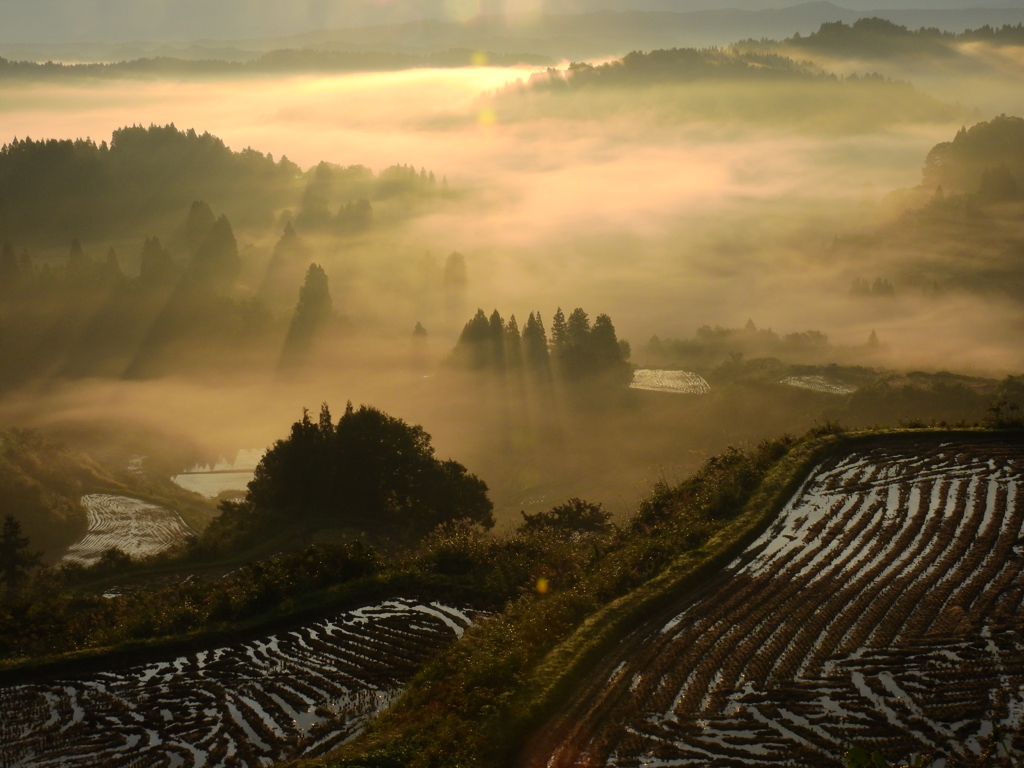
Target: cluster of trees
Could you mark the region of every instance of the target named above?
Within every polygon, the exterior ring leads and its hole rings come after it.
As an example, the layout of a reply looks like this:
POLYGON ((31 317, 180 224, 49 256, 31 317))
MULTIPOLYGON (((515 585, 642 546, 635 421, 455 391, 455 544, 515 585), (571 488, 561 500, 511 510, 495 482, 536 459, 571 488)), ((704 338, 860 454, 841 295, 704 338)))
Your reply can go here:
POLYGON ((599 315, 592 324, 586 312, 578 307, 566 318, 559 307, 552 318, 550 342, 540 312, 531 312, 521 332, 514 314, 506 322, 495 308, 489 318, 481 308, 464 327, 452 355, 452 364, 463 369, 500 372, 526 370, 543 381, 553 376, 569 381, 602 379, 611 383, 628 384, 631 378, 628 342, 618 340, 611 318, 605 314, 599 315))
POLYGON ((157 237, 147 237, 140 248, 138 277, 125 276, 117 254, 111 247, 104 259, 93 259, 76 238, 63 265, 36 267, 24 247, 20 252, 7 240, 0 248, 0 353, 7 363, 0 370, 0 387, 15 385, 45 372, 62 376, 90 375, 147 377, 161 373, 229 369, 243 361, 256 362, 270 369, 277 364, 303 361, 313 340, 323 333, 343 330, 345 323, 334 310, 324 270, 312 261, 310 251, 289 223, 276 247, 263 283, 254 297, 236 298, 239 277, 245 265, 230 221, 202 201, 194 201, 179 229, 184 246, 185 258, 176 257, 157 237), (284 338, 284 358, 267 359, 268 350, 282 348, 265 342, 277 334, 284 338), (272 308, 280 308, 277 320, 272 308))
POLYGON ((341 233, 359 232, 369 228, 373 220, 373 213, 369 200, 362 198, 357 201, 349 200, 341 205, 336 214, 331 214, 332 200, 336 195, 336 188, 355 189, 368 194, 373 182, 373 175, 368 169, 358 166, 338 170, 325 162, 321 162, 312 170, 310 178, 303 192, 295 223, 300 229, 311 231, 335 230, 341 233))
POLYGON ((305 49, 282 49, 268 52, 252 60, 243 62, 211 59, 193 60, 162 56, 107 63, 67 64, 49 61, 44 63, 0 59, 0 78, 16 78, 29 79, 79 77, 102 78, 154 75, 269 74, 274 73, 388 71, 421 68, 453 68, 475 66, 482 61, 494 66, 514 66, 518 64, 541 65, 552 63, 550 57, 526 53, 497 53, 458 48, 421 54, 362 51, 324 51, 305 49))
POLYGON ((164 225, 168 215, 178 215, 184 201, 200 198, 231 209, 234 217, 247 223, 266 223, 273 220, 274 212, 289 205, 303 172, 285 157, 278 161, 251 148, 234 153, 217 137, 190 129, 182 132, 173 126, 133 126, 115 130, 109 144, 88 139, 48 140, 16 139, 0 148, 0 234, 46 243, 132 234, 164 225))
POLYGON ((1018 179, 1024 180, 1024 118, 1001 115, 989 121, 981 122, 969 128, 961 128, 952 141, 939 143, 928 152, 923 169, 923 186, 928 189, 942 187, 945 193, 979 193, 982 198, 998 200, 1019 198, 1020 185, 1018 179))
POLYGON ((652 337, 641 351, 646 364, 668 367, 708 370, 731 358, 741 357, 754 358, 779 357, 796 361, 819 361, 835 352, 826 334, 815 330, 780 335, 771 329, 758 328, 751 319, 743 328, 731 328, 704 326, 698 328, 693 339, 681 339, 652 337))
POLYGON ((326 527, 345 527, 391 541, 412 543, 440 525, 455 522, 492 528, 494 521, 487 485, 455 460, 437 460, 428 432, 366 405, 354 410, 350 402, 341 418, 335 424, 325 403, 315 423, 304 410, 302 419, 294 423, 288 438, 277 441, 260 461, 243 502, 224 502, 222 515, 211 524, 199 546, 214 546, 245 538, 287 519, 290 525, 314 524, 326 527))
POLYGON ((862 278, 854 278, 851 284, 850 295, 858 297, 892 297, 896 294, 894 287, 890 281, 881 277, 878 277, 872 282, 862 278))
POLYGON ((529 84, 532 88, 554 90, 609 86, 635 87, 639 85, 693 81, 707 79, 751 80, 806 79, 835 76, 823 75, 792 59, 776 54, 714 48, 672 48, 644 52, 634 51, 619 59, 599 65, 574 62, 564 71, 550 68, 544 73, 531 77, 529 84))
MULTIPOLYGON (((784 41, 783 45, 805 51, 846 58, 868 58, 879 59, 908 56, 930 56, 949 58, 956 56, 955 44, 965 42, 986 42, 1002 45, 1024 45, 1024 25, 1006 25, 996 28, 986 25, 977 29, 954 33, 934 28, 921 28, 913 30, 878 17, 861 18, 849 25, 840 21, 823 23, 818 31, 806 36, 795 35, 784 41)), ((747 45, 754 41, 747 41, 741 45, 747 45)), ((766 46, 763 40, 759 46, 766 46)))
MULTIPOLYGON (((422 167, 418 173, 412 165, 395 165, 382 170, 378 179, 377 195, 382 199, 412 192, 431 192, 437 190, 438 184, 433 171, 428 171, 422 167)), ((440 185, 442 189, 447 189, 447 178, 442 178, 440 185)))
POLYGON ((250 148, 236 152, 210 134, 168 126, 132 126, 115 130, 110 141, 16 139, 0 148, 0 236, 49 245, 79 238, 85 243, 104 238, 131 237, 166 230, 189 200, 201 199, 226 212, 239 226, 267 228, 296 208, 295 224, 301 229, 333 229, 342 234, 361 232, 373 224, 371 201, 403 196, 428 196, 445 190, 447 181, 436 182, 433 172, 395 165, 376 174, 361 165, 343 167, 323 163, 305 172, 285 157, 278 160, 250 148))

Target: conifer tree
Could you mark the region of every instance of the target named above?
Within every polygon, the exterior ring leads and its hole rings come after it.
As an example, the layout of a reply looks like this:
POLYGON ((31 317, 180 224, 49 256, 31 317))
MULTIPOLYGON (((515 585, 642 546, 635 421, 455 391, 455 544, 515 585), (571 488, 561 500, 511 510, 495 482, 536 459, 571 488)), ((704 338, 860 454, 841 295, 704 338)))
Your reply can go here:
POLYGON ((521 336, 515 316, 512 314, 506 324, 504 342, 506 367, 515 368, 519 368, 522 364, 521 336))
POLYGON ((305 189, 297 220, 300 227, 316 228, 325 225, 330 219, 329 204, 333 183, 333 174, 329 165, 322 161, 317 166, 310 181, 305 189))
POLYGON ((190 254, 194 254, 203 242, 216 222, 216 218, 210 206, 205 201, 197 200, 192 203, 184 225, 185 238, 190 254))
POLYGON ((169 284, 173 281, 177 273, 177 267, 171 254, 163 247, 157 237, 145 239, 140 257, 140 281, 144 286, 151 287, 169 284))
POLYGON ((552 352, 556 359, 561 357, 566 341, 567 331, 565 317, 560 307, 558 307, 552 319, 551 332, 551 344, 552 352))
POLYGON ((586 312, 581 308, 575 308, 571 314, 566 324, 565 338, 567 345, 577 348, 583 348, 587 347, 591 329, 589 319, 586 312))
POLYGON ((124 277, 115 249, 112 245, 108 251, 107 256, 102 268, 102 275, 104 280, 108 282, 120 282, 124 277))
POLYGON ((230 288, 241 268, 241 261, 231 225, 226 216, 221 215, 214 223, 206 237, 193 256, 190 268, 193 279, 200 285, 222 291, 230 288))
POLYGON ((79 240, 76 238, 72 241, 66 269, 66 277, 71 280, 79 280, 87 275, 90 264, 88 259, 85 255, 79 240))
POLYGON ((321 332, 327 329, 334 316, 332 299, 330 295, 328 276, 321 266, 314 263, 309 266, 304 283, 299 292, 299 297, 286 339, 281 364, 283 369, 295 365, 304 363, 315 337, 321 332))
POLYGON ((523 357, 528 367, 538 371, 547 371, 549 367, 549 361, 548 342, 539 312, 531 312, 524 327, 522 338, 523 357))
POLYGON ((490 343, 491 334, 489 321, 483 310, 478 308, 477 312, 471 320, 466 323, 460 335, 454 352, 453 361, 458 366, 475 370, 480 370, 489 366, 491 360, 490 343))
POLYGON ((504 322, 496 308, 490 317, 488 325, 488 367, 493 370, 501 371, 505 369, 505 329, 504 322))

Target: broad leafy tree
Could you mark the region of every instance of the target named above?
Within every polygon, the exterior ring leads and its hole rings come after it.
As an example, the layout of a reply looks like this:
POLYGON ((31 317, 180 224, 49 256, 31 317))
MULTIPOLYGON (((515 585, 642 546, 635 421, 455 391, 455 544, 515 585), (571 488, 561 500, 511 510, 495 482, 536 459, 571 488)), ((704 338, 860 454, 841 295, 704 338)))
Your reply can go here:
POLYGON ((429 435, 419 425, 412 425, 366 405, 354 410, 350 403, 342 417, 335 424, 325 403, 315 423, 307 412, 293 425, 289 437, 276 443, 263 458, 250 485, 245 503, 259 516, 328 521, 404 541, 414 540, 441 524, 457 520, 493 527, 494 521, 486 484, 456 461, 436 459, 429 435))

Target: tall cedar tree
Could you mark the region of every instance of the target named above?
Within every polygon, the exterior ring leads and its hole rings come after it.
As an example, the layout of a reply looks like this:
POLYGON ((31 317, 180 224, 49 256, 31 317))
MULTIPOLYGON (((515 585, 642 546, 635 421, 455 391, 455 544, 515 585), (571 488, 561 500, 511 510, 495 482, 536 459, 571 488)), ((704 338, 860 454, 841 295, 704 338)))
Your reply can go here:
POLYGON ((330 294, 328 276, 321 266, 314 263, 309 266, 304 283, 299 292, 299 297, 286 339, 282 359, 282 366, 303 363, 317 335, 327 329, 334 316, 332 299, 330 294))
POLYGON ((241 268, 241 261, 232 227, 226 216, 221 215, 214 223, 205 238, 194 253, 191 264, 192 275, 197 284, 222 292, 230 288, 241 268))

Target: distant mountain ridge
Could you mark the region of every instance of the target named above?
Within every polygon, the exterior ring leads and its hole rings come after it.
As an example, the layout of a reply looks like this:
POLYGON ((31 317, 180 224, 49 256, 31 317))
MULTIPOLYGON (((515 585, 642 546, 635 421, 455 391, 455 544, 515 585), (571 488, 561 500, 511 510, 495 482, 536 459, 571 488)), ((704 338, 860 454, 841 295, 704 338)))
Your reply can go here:
MULTIPOLYGON (((33 34, 31 25, 19 25, 17 15, 10 8, 0 12, 0 22, 9 21, 0 39, 0 56, 13 60, 84 62, 107 62, 161 56, 190 59, 251 60, 270 50, 289 48, 386 53, 432 53, 454 48, 473 48, 501 53, 526 52, 555 58, 580 59, 622 55, 632 50, 723 45, 747 38, 782 38, 816 31, 822 23, 840 21, 850 24, 860 18, 876 16, 913 29, 930 26, 954 32, 987 24, 995 26, 1024 23, 1024 1, 1006 7, 868 10, 853 9, 822 0, 780 8, 757 7, 769 0, 745 0, 743 8, 694 9, 702 0, 684 4, 667 0, 598 0, 581 13, 551 13, 533 17, 486 14, 465 21, 441 20, 441 14, 386 23, 365 23, 369 15, 343 17, 349 24, 325 23, 311 31, 287 34, 296 25, 282 22, 262 30, 268 34, 230 34, 236 28, 215 23, 196 29, 175 27, 169 37, 161 37, 158 29, 137 28, 116 35, 116 25, 91 32, 62 33, 59 15, 46 34, 53 42, 46 43, 42 30, 33 34), (150 42, 98 42, 105 32, 107 40, 146 40, 150 42)), ((572 0, 558 0, 547 7, 570 8, 572 0)))

